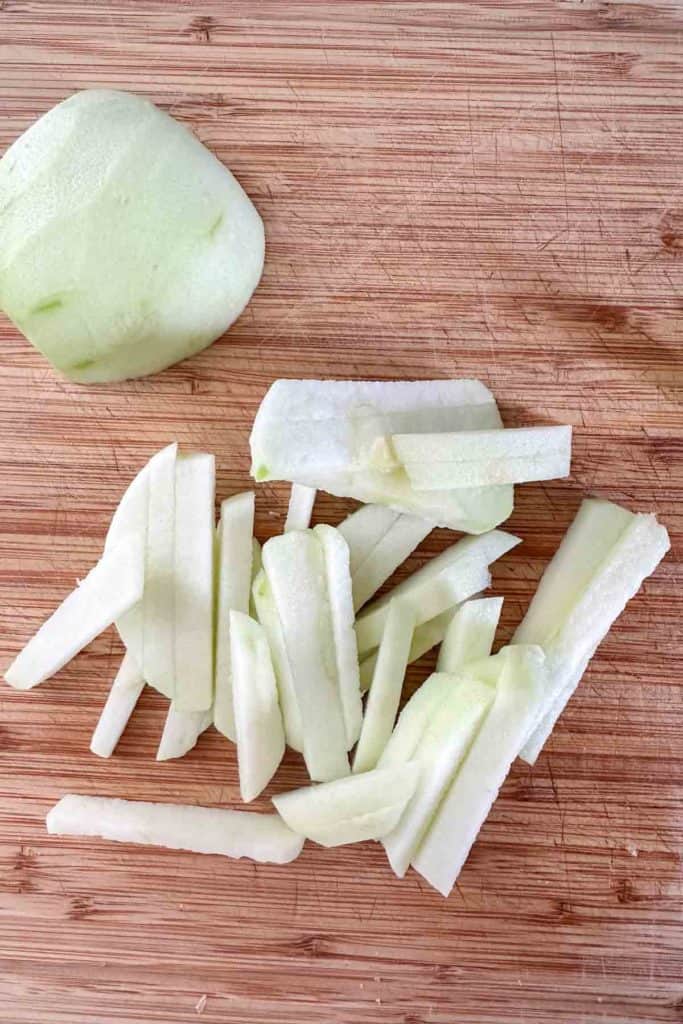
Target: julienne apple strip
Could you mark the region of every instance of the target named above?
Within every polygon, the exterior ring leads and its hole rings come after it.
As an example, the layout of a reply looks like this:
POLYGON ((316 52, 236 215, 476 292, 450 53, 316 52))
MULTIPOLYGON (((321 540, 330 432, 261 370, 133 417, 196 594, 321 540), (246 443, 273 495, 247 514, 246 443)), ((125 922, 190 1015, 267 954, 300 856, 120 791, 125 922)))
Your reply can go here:
POLYGON ((128 651, 122 659, 119 669, 111 687, 110 692, 93 735, 90 746, 91 752, 106 759, 111 756, 136 706, 138 700, 145 686, 145 681, 132 655, 128 651))
POLYGON ((514 643, 538 643, 546 653, 548 680, 542 703, 535 716, 521 754, 528 763, 533 764, 563 709, 577 686, 592 655, 628 602, 638 591, 645 578, 652 574, 670 547, 668 533, 653 515, 632 513, 609 502, 587 499, 583 503, 573 523, 543 576, 526 615, 515 634, 514 643))
POLYGON ((212 710, 193 712, 179 710, 174 702, 170 702, 156 757, 157 761, 162 761, 180 758, 184 756, 195 747, 200 735, 209 728, 212 723, 212 710))
POLYGON ((315 488, 297 484, 292 484, 287 514, 284 526, 284 532, 289 532, 293 530, 307 529, 310 525, 317 492, 315 488))

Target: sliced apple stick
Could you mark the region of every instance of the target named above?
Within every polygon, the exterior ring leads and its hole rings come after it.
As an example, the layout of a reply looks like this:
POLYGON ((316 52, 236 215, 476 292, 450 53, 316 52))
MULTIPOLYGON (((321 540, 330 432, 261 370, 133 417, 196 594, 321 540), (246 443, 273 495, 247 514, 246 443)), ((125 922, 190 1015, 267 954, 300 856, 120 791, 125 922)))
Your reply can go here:
POLYGON ((415 618, 414 608, 400 599, 395 599, 390 603, 365 711, 360 735, 353 762, 353 773, 368 771, 376 766, 391 735, 399 705, 409 654, 415 618))
POLYGON ((111 688, 92 738, 90 746, 91 752, 106 759, 112 755, 129 720, 145 685, 145 681, 132 655, 128 651, 124 656, 111 688))
POLYGON ((131 536, 104 554, 98 563, 41 627, 6 671, 5 679, 13 688, 25 690, 34 687, 53 675, 128 609, 141 599, 144 585, 144 552, 139 538, 131 536))
POLYGON ((457 672, 470 662, 486 657, 490 655, 503 604, 503 597, 493 597, 467 601, 456 610, 444 637, 437 662, 437 671, 452 673, 457 672))
POLYGON ((241 800, 249 802, 259 795, 275 773, 284 753, 285 740, 276 682, 265 632, 259 624, 241 612, 233 610, 230 614, 230 640, 234 707, 241 800))
POLYGON ((330 616, 326 586, 325 562, 320 543, 312 531, 295 531, 270 539, 263 547, 263 566, 268 579, 281 625, 285 648, 302 723, 304 757, 310 777, 316 781, 328 781, 346 774, 349 770, 346 752, 346 731, 334 666, 329 655, 332 642, 330 616))
POLYGON ((206 711, 213 705, 214 545, 215 457, 204 452, 179 456, 176 462, 175 509, 174 637, 176 688, 174 701, 179 711, 206 711))
POLYGON ((416 516, 400 514, 380 540, 357 567, 353 575, 353 590, 354 608, 357 610, 367 602, 431 531, 432 524, 416 516))
POLYGON ((212 710, 192 712, 179 710, 173 701, 169 707, 157 753, 156 761, 163 761, 182 757, 194 748, 200 735, 212 725, 213 715, 212 710))
POLYGON ((474 841, 523 742, 542 695, 544 683, 544 657, 541 648, 530 646, 507 647, 489 661, 498 661, 500 666, 493 704, 443 799, 426 835, 412 860, 413 866, 430 884, 445 896, 449 894, 474 841))
POLYGON ((348 545, 339 531, 327 524, 314 527, 314 532, 321 544, 324 556, 327 592, 331 618, 333 648, 332 653, 336 666, 338 691, 345 723, 347 750, 351 749, 357 741, 360 733, 363 714, 360 687, 358 653, 354 625, 355 618, 354 614, 348 545))
POLYGON ((401 764, 341 779, 321 785, 306 787, 273 797, 273 803, 287 825, 295 832, 327 847, 380 838, 396 826, 417 785, 419 770, 417 764, 401 764))
POLYGON ((589 500, 585 502, 543 577, 525 618, 515 634, 514 641, 521 643, 537 642, 543 647, 547 655, 548 686, 521 756, 530 763, 534 762, 561 712, 577 686, 591 657, 615 620, 668 551, 670 544, 666 529, 651 515, 630 513, 616 505, 589 500))
POLYGON ((316 489, 296 483, 292 485, 286 519, 284 527, 284 532, 307 529, 310 525, 312 515, 316 497, 316 489))
POLYGON ((137 659, 137 651, 132 649, 146 681, 170 699, 174 699, 176 686, 174 603, 175 587, 175 529, 176 509, 175 496, 176 480, 177 444, 172 444, 155 455, 149 462, 149 493, 144 596, 142 610, 142 657, 137 659))
POLYGON ((402 710, 395 726, 378 762, 378 768, 407 762, 413 758, 423 737, 429 723, 438 707, 444 700, 447 693, 453 686, 453 678, 450 674, 440 673, 432 673, 413 694, 402 710))
POLYGON ((503 521, 512 511, 512 490, 511 486, 423 493, 414 491, 402 469, 391 473, 373 467, 377 440, 394 433, 491 428, 502 426, 492 394, 478 381, 458 381, 400 382, 276 381, 259 408, 251 435, 252 473, 257 480, 284 479, 325 490, 339 496, 354 497, 363 502, 384 504, 444 526, 480 534, 503 521))
POLYGON ((382 505, 364 504, 358 508, 339 524, 337 528, 344 537, 349 547, 350 557, 350 565, 352 576, 386 534, 399 517, 401 513, 382 505))
MULTIPOLYGON (((105 542, 104 551, 108 552, 122 541, 132 536, 138 538, 146 557, 149 504, 150 463, 148 462, 132 481, 114 512, 105 542)), ((143 649, 143 599, 116 620, 116 627, 126 648, 133 656, 138 665, 142 665, 143 649)))
POLYGON ((389 602, 395 597, 401 597, 413 605, 418 626, 489 586, 488 575, 483 567, 496 560, 519 543, 520 539, 504 531, 495 530, 481 536, 464 538, 430 561, 382 597, 368 606, 358 618, 356 628, 359 652, 361 656, 379 645, 389 602))
POLYGON ((252 599, 254 606, 255 616, 265 631, 269 645, 278 688, 279 699, 284 725, 286 743, 297 752, 303 751, 303 728, 296 695, 296 690, 286 651, 281 622, 274 602, 270 585, 264 571, 260 570, 256 576, 252 585, 252 599))
POLYGON ((217 533, 218 545, 218 567, 214 712, 213 720, 217 729, 232 741, 236 741, 236 731, 233 704, 231 671, 230 614, 232 610, 247 613, 249 609, 254 551, 253 531, 254 527, 255 501, 254 492, 245 492, 227 499, 221 503, 221 514, 217 533))
MULTIPOLYGON (((416 661, 429 651, 442 642, 453 616, 459 605, 455 605, 431 619, 417 626, 414 631, 409 657, 409 665, 416 661)), ((365 655, 360 664, 360 679, 361 689, 364 693, 370 687, 377 658, 377 649, 365 655)))
POLYGON ((254 599, 253 590, 253 585, 255 581, 262 569, 261 545, 255 537, 252 540, 252 566, 249 601, 249 613, 252 618, 258 620, 258 616, 254 599))
POLYGON ((570 471, 572 426, 522 428, 464 431, 436 434, 396 434, 390 440, 389 448, 398 460, 398 467, 402 467, 415 490, 424 491, 520 483, 567 477, 570 471))
POLYGON ((295 859, 302 850, 303 840, 286 826, 279 815, 193 806, 143 802, 71 794, 62 798, 45 818, 49 834, 77 836, 94 836, 113 841, 158 846, 207 854, 215 854, 236 858, 245 857, 259 862, 286 863, 295 859))
POLYGON ((456 772, 493 701, 495 689, 479 681, 462 676, 451 676, 450 684, 439 706, 434 709, 416 749, 414 756, 420 767, 420 782, 398 825, 384 838, 383 843, 392 869, 400 878, 405 874, 437 810, 441 800, 456 772))

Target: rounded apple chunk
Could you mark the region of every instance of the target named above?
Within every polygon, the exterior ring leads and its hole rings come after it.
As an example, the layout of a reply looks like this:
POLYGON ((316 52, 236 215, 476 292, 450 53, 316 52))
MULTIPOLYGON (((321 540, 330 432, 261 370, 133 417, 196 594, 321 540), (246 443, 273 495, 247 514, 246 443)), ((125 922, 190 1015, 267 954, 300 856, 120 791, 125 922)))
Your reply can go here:
POLYGON ((244 309, 263 272, 264 232, 260 216, 235 178, 185 127, 143 98, 119 91, 87 90, 73 95, 46 113, 11 146, 0 162, 0 305, 25 336, 65 375, 80 382, 114 381, 153 373, 203 349, 223 333, 244 309))

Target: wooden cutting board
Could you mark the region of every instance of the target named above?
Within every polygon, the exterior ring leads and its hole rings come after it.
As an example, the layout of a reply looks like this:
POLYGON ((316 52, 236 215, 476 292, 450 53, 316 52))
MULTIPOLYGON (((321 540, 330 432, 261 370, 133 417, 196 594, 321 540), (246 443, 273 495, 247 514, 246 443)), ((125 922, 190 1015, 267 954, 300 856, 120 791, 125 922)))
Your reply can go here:
MULTIPOLYGON (((674 550, 614 627, 534 770, 516 765, 451 898, 445 901, 414 875, 397 881, 377 844, 327 851, 311 846, 287 868, 46 836, 44 814, 65 791, 237 806, 235 751, 212 730, 180 763, 154 763, 165 702, 149 691, 112 760, 89 755, 89 738, 122 652, 112 630, 49 683, 27 694, 0 690, 0 1018, 8 1024, 172 1024, 193 1021, 248 1024, 648 1024, 683 1020, 681 878, 683 375, 683 9, 678 2, 292 2, 71 2, 0 0, 0 147, 4 147, 51 105, 81 87, 118 87, 147 95, 184 122, 232 168, 262 211, 268 240, 265 276, 247 311, 229 335, 203 354, 151 379, 87 389, 61 380, 4 319, 0 325, 0 652, 5 663, 97 557, 117 498, 145 459, 170 440, 217 453, 220 497, 249 487, 247 441, 251 420, 268 384, 279 376, 387 378, 478 376, 496 390, 507 425, 568 422, 576 428, 572 479, 521 487, 510 526, 525 542, 495 567, 494 591, 506 597, 501 639, 508 638, 584 494, 595 494, 658 513, 671 532, 674 550)), ((281 530, 288 489, 268 485, 258 491, 258 536, 281 530)), ((334 523, 351 506, 322 495, 315 517, 334 523)), ((290 755, 276 780, 283 789, 303 781, 301 763, 290 755)), ((421 557, 442 549, 449 536, 437 530, 421 548, 421 557)), ((430 670, 427 660, 410 675, 412 686, 430 670)))

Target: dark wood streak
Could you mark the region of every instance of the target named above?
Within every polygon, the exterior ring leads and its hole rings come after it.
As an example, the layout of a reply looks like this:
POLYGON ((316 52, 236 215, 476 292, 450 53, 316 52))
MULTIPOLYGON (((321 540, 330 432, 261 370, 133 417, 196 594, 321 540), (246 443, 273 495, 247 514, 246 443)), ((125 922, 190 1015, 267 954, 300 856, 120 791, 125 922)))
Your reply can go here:
MULTIPOLYGON (((0 0, 0 148, 66 93, 87 86, 130 88, 150 97, 188 124, 232 169, 259 205, 267 227, 268 258, 262 285, 236 327, 207 352, 154 378, 103 388, 78 387, 58 378, 5 320, 0 325, 0 652, 5 663, 99 554, 111 512, 141 462, 169 440, 217 452, 220 496, 249 487, 247 435, 258 402, 275 376, 432 377, 479 375, 494 388, 509 424, 572 422, 577 433, 571 480, 520 488, 510 526, 525 542, 494 568, 495 589, 506 596, 500 639, 509 638, 583 494, 589 492, 658 512, 672 533, 673 551, 610 633, 535 770, 516 764, 449 901, 444 901, 415 875, 394 879, 377 844, 328 852, 311 846, 287 869, 45 835, 44 814, 64 791, 239 806, 235 754, 212 730, 181 763, 154 763, 165 702, 147 692, 113 760, 104 763, 88 754, 88 741, 122 650, 112 631, 55 678, 29 695, 0 690, 0 1017, 9 1024, 172 1024, 197 1020, 219 1024, 655 1024, 683 1020, 681 899, 682 461, 683 13, 676 0, 381 3, 313 0, 220 2, 0 0)), ((263 539, 282 528, 288 488, 270 484, 259 491, 257 533, 263 539)), ((300 759, 289 754, 268 794, 304 782, 300 759)), ((334 523, 351 505, 322 495, 316 516, 334 523)), ((435 530, 411 564, 444 548, 449 534, 435 530)), ((410 691, 434 664, 427 659, 409 672, 410 691)))

